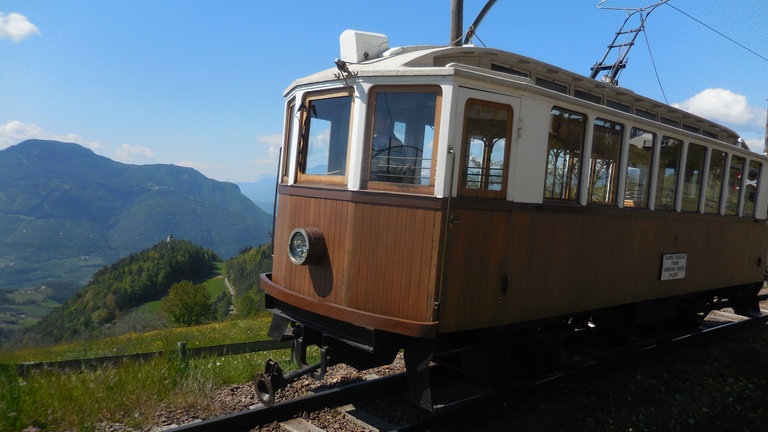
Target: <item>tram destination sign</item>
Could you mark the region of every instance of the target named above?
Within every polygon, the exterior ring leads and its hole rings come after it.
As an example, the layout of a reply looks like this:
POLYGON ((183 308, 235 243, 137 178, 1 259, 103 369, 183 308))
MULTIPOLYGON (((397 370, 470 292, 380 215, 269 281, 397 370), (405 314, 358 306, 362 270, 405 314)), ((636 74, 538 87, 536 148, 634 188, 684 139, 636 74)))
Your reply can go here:
POLYGON ((674 254, 662 254, 662 266, 660 280, 668 280, 681 279, 685 278, 687 257, 687 254, 683 253, 678 253, 674 254))

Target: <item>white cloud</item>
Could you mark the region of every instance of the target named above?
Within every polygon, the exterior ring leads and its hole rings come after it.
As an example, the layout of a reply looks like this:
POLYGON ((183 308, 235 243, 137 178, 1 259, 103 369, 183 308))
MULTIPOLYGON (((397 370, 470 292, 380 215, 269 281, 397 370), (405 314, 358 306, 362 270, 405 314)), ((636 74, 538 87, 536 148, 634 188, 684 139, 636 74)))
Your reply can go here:
POLYGON ((749 105, 746 96, 738 94, 728 90, 719 88, 711 88, 702 91, 683 102, 678 104, 673 104, 674 107, 680 108, 702 117, 714 120, 726 122, 737 125, 747 125, 755 122, 758 118, 759 109, 749 105))
POLYGON ((115 155, 115 160, 126 163, 132 163, 138 160, 143 159, 148 159, 154 157, 154 152, 148 148, 141 146, 132 146, 124 143, 121 147, 116 150, 115 155))
POLYGON ((282 143, 282 134, 273 134, 271 135, 262 135, 257 137, 256 141, 260 143, 269 144, 270 146, 274 146, 279 147, 282 143))
POLYGON ((755 138, 744 138, 744 139, 751 151, 762 154, 764 150, 765 140, 764 142, 764 137, 757 137, 755 138))
POLYGON ((28 139, 42 139, 76 143, 94 150, 104 147, 100 143, 86 140, 86 139, 76 134, 58 134, 47 132, 35 124, 31 123, 25 123, 18 120, 14 120, 7 123, 0 125, 0 150, 19 143, 28 139))
POLYGON ((39 29, 24 16, 18 13, 13 12, 5 15, 0 11, 0 40, 9 39, 15 42, 18 42, 29 36, 40 34, 39 29))
POLYGON ((276 169, 281 146, 283 142, 282 134, 274 134, 270 135, 262 135, 255 138, 258 145, 254 150, 254 154, 261 156, 247 161, 252 168, 255 175, 261 175, 265 173, 273 173, 276 169))
POLYGON ((276 161, 278 155, 283 141, 282 134, 274 134, 272 135, 265 135, 259 136, 256 140, 258 144, 263 144, 267 146, 267 153, 270 160, 276 161))

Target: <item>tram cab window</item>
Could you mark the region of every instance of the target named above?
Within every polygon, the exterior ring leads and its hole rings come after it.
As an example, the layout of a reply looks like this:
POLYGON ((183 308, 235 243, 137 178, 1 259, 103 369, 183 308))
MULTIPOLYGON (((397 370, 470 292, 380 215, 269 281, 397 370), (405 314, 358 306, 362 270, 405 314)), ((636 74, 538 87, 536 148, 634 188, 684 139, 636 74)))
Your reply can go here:
POLYGON ((748 165, 748 173, 745 185, 745 196, 743 216, 747 217, 751 217, 755 216, 755 202, 759 186, 759 180, 762 167, 761 163, 757 161, 750 161, 748 165))
POLYGON ((589 185, 589 199, 591 203, 616 204, 616 193, 620 152, 623 138, 624 124, 598 118, 593 124, 593 142, 590 160, 589 185))
POLYGON ((745 159, 744 157, 734 155, 731 158, 731 163, 729 168, 728 187, 726 190, 725 205, 725 215, 737 215, 739 210, 740 199, 742 183, 742 177, 744 169, 745 159))
POLYGON ((675 204, 678 174, 679 174, 680 154, 683 143, 681 140, 663 135, 660 145, 659 161, 657 177, 655 204, 655 209, 660 210, 675 210, 675 204))
POLYGON ((301 127, 297 160, 299 181, 327 183, 343 183, 346 175, 347 157, 348 152, 352 97, 348 91, 341 92, 319 94, 308 97, 300 108, 301 112, 301 127))
POLYGON ((713 149, 711 152, 710 163, 708 169, 708 178, 706 187, 705 204, 704 209, 705 213, 716 214, 720 212, 720 208, 724 175, 726 167, 727 156, 725 152, 713 149))
POLYGON ((624 207, 647 208, 649 196, 651 180, 651 172, 654 150, 654 144, 656 140, 656 134, 639 128, 633 127, 630 131, 630 136, 628 150, 628 158, 625 185, 624 207))
POLYGON ((548 141, 546 174, 544 190, 544 199, 577 201, 579 197, 579 192, 578 188, 580 176, 580 171, 586 127, 586 115, 554 106, 551 111, 550 131, 548 141))
POLYGON ((471 99, 466 102, 464 121, 464 127, 461 152, 460 194, 464 196, 504 198, 507 180, 507 162, 509 155, 513 114, 512 107, 502 104, 471 99))
POLYGON ((439 89, 421 86, 411 88, 401 87, 379 87, 372 90, 373 109, 372 124, 370 130, 369 187, 374 188, 390 189, 397 187, 429 186, 433 184, 432 176, 433 166, 433 148, 436 137, 436 124, 439 89))
POLYGON ((688 147, 685 166, 682 202, 682 211, 697 212, 699 209, 699 205, 701 196, 704 167, 706 152, 706 147, 697 144, 691 143, 688 147))

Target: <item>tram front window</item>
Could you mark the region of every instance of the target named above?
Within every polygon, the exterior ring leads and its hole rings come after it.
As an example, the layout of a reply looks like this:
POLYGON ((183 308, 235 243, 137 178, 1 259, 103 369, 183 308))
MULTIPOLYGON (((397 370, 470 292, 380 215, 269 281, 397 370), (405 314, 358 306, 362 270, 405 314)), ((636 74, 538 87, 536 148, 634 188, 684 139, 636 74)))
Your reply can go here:
POLYGON ((369 180, 374 188, 391 188, 393 184, 423 186, 432 186, 433 147, 436 136, 436 109, 438 97, 437 90, 425 91, 424 87, 410 89, 399 87, 391 89, 383 88, 373 90, 374 109, 370 139, 370 151, 369 180))
POLYGON ((337 92, 317 95, 307 99, 301 107, 301 132, 299 142, 297 163, 299 170, 299 181, 330 183, 339 183, 344 181, 346 173, 352 99, 348 92, 341 93, 337 92))

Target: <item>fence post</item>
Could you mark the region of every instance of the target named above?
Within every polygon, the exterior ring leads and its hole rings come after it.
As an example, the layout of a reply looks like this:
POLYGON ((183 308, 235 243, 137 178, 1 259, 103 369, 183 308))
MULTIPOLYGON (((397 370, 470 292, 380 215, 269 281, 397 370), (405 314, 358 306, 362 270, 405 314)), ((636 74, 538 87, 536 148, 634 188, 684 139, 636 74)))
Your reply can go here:
POLYGON ((186 342, 178 342, 178 350, 179 358, 183 360, 186 360, 187 354, 186 346, 186 342))

